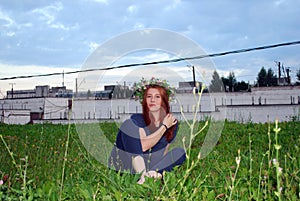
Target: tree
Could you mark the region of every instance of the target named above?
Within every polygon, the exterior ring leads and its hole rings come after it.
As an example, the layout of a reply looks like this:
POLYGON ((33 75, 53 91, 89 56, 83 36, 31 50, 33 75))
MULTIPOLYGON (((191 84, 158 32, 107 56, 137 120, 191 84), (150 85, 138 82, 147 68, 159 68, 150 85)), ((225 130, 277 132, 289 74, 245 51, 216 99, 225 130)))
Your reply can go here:
POLYGON ((221 80, 219 75, 217 71, 215 70, 213 73, 211 83, 209 87, 209 91, 212 92, 223 92, 225 91, 224 86, 222 80, 221 80))
POLYGON ((267 78, 267 73, 264 67, 263 66, 258 74, 257 81, 258 86, 260 87, 267 86, 266 82, 267 78))
POLYGON ((227 93, 228 91, 229 83, 229 79, 224 77, 221 77, 222 82, 224 86, 224 89, 227 93))
POLYGON ((267 86, 275 86, 279 85, 277 83, 277 77, 278 76, 274 75, 274 72, 270 67, 267 72, 266 81, 267 86))
POLYGON ((235 92, 244 91, 250 91, 251 90, 249 86, 249 84, 244 81, 240 81, 242 82, 237 82, 234 86, 234 90, 235 92))
POLYGON ((90 89, 88 89, 87 94, 87 99, 89 99, 92 95, 92 91, 91 93, 90 89))
POLYGON ((266 71, 266 70, 263 66, 258 74, 257 81, 259 87, 270 86, 275 86, 279 85, 277 83, 277 77, 278 76, 274 75, 274 71, 270 68, 266 71))
POLYGON ((300 67, 297 71, 296 76, 298 81, 300 82, 300 67))
POLYGON ((237 82, 236 78, 235 77, 234 72, 230 72, 228 77, 227 78, 223 77, 221 77, 221 81, 222 80, 226 93, 227 91, 231 92, 234 91, 234 86, 237 82))
POLYGON ((228 82, 229 86, 228 84, 229 88, 229 92, 230 90, 231 92, 235 90, 233 90, 234 88, 234 86, 236 83, 237 82, 235 77, 234 72, 230 72, 228 78, 229 84, 228 82))

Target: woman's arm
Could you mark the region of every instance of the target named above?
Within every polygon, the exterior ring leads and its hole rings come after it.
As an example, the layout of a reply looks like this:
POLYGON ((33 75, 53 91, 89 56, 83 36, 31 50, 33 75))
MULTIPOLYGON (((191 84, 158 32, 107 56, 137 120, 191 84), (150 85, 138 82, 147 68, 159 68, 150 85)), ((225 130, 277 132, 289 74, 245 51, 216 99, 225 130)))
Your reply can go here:
POLYGON ((144 129, 142 128, 141 127, 139 131, 140 133, 140 138, 142 147, 142 151, 144 152, 148 150, 154 146, 160 139, 163 135, 166 130, 165 126, 161 125, 160 128, 150 135, 147 136, 144 129))
POLYGON ((162 125, 153 133, 147 136, 145 130, 142 128, 139 129, 140 139, 142 147, 142 151, 144 152, 148 150, 154 146, 160 139, 163 135, 167 129, 176 124, 177 122, 176 118, 171 114, 167 114, 163 121, 163 125, 162 125))
POLYGON ((170 145, 170 143, 168 143, 164 151, 163 157, 164 156, 168 153, 170 145))

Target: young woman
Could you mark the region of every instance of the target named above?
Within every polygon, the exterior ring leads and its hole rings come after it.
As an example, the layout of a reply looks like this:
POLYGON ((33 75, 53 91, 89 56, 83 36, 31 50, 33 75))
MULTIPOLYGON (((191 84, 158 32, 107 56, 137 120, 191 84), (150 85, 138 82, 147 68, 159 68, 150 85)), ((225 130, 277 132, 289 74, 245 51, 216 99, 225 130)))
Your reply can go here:
MULTIPOLYGON (((185 159, 185 151, 181 148, 175 148, 169 151, 169 144, 175 139, 178 125, 177 119, 170 112, 169 99, 172 94, 171 88, 164 82, 159 81, 156 79, 152 78, 147 86, 145 85, 137 91, 142 104, 143 114, 133 114, 130 119, 126 120, 121 126, 119 130, 114 148, 113 148, 109 162, 110 167, 114 168, 119 171, 129 171, 132 173, 140 173, 141 177, 138 183, 140 184, 144 183, 146 177, 162 178, 162 171, 171 171, 174 167, 182 164, 185 159)), ((144 79, 142 83, 146 83, 144 79)))

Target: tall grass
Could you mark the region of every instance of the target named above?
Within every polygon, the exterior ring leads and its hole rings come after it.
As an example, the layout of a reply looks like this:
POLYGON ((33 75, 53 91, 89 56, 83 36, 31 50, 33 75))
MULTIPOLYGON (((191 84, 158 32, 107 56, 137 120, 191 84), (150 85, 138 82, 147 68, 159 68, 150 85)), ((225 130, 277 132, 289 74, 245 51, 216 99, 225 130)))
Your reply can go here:
MULTIPOLYGON (((169 173, 164 173, 164 180, 154 180, 150 178, 142 185, 137 185, 138 175, 123 174, 110 170, 105 166, 99 163, 86 152, 77 135, 75 125, 53 125, 49 124, 35 125, 8 125, 0 124, 1 141, 0 146, 1 151, 0 162, 0 199, 5 200, 179 200, 300 200, 300 123, 289 122, 266 124, 256 124, 252 123, 240 124, 233 122, 226 122, 223 131, 217 145, 207 157, 199 160, 199 150, 205 138, 202 134, 197 135, 193 140, 191 145, 189 162, 169 173)), ((110 138, 113 142, 118 128, 117 124, 105 122, 100 125, 104 132, 115 134, 110 138)), ((204 127, 205 122, 197 122, 196 131, 204 127)), ((190 130, 186 124, 182 130, 190 130)), ((207 131, 205 127, 203 133, 207 131)))

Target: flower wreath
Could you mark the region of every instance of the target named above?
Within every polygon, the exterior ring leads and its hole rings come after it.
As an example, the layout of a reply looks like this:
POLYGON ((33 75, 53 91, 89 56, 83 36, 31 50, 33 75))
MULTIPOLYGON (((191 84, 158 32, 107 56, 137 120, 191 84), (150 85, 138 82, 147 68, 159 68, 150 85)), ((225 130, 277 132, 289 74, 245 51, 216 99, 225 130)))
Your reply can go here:
POLYGON ((134 92, 135 100, 139 100, 142 104, 144 94, 146 89, 150 88, 149 87, 157 85, 163 87, 166 91, 169 98, 169 101, 171 101, 174 99, 175 93, 175 88, 170 86, 164 78, 164 80, 157 78, 152 77, 150 80, 146 80, 143 76, 142 78, 138 84, 137 82, 133 88, 134 92))

